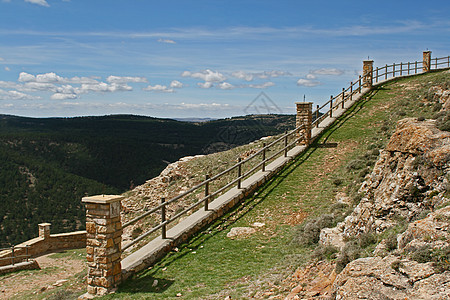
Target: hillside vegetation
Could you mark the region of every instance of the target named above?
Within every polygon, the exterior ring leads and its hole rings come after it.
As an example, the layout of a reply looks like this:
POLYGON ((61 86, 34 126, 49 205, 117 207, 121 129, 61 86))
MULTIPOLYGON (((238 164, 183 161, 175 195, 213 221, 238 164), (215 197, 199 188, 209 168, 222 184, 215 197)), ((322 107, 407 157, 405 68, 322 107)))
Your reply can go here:
POLYGON ((187 155, 211 153, 227 149, 250 142, 263 136, 276 134, 294 127, 295 117, 288 115, 246 116, 200 123, 179 122, 174 120, 125 115, 118 115, 98 117, 63 118, 28 118, 0 115, 0 157, 2 164, 0 171, 0 195, 2 202, 0 209, 0 244, 14 244, 35 237, 37 233, 37 224, 41 222, 52 222, 52 233, 83 229, 85 225, 84 209, 81 203, 82 196, 106 193, 118 194, 159 174, 169 163, 187 155))

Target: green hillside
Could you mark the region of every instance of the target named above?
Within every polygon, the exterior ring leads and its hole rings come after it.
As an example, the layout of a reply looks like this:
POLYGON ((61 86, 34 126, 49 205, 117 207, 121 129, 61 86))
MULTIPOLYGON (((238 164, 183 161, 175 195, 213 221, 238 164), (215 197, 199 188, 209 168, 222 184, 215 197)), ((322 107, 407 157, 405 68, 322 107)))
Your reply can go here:
POLYGON ((254 140, 264 136, 280 133, 294 127, 295 117, 291 115, 246 116, 200 123, 191 123, 172 120, 128 115, 117 115, 97 117, 62 118, 29 118, 0 115, 0 156, 2 164, 0 171, 0 194, 2 201, 0 208, 0 244, 14 244, 36 236, 38 222, 52 222, 52 232, 63 232, 84 228, 84 209, 81 204, 81 198, 86 195, 106 193, 120 193, 159 174, 169 162, 175 161, 184 156, 222 151, 254 140))

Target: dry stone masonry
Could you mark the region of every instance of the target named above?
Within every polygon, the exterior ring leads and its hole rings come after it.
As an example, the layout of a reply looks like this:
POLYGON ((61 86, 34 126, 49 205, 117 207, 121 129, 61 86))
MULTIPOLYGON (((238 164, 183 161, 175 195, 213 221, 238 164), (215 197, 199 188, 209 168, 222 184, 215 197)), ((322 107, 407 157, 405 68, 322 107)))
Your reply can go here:
POLYGON ((312 112, 312 102, 297 102, 296 105, 297 112, 296 119, 296 128, 302 125, 306 126, 301 130, 299 134, 302 135, 303 132, 304 139, 299 143, 305 143, 303 144, 309 145, 311 138, 311 134, 312 112))
POLYGON ((431 69, 431 51, 424 51, 423 54, 423 72, 429 72, 431 69))
POLYGON ((88 294, 93 296, 106 294, 112 291, 121 281, 121 255, 122 227, 120 214, 121 208, 121 200, 125 197, 113 195, 100 195, 98 196, 86 197, 82 199, 86 206, 86 228, 87 234, 86 247, 88 266, 88 294))
POLYGON ((368 88, 372 88, 373 80, 373 60, 366 60, 364 61, 363 62, 363 87, 368 88))

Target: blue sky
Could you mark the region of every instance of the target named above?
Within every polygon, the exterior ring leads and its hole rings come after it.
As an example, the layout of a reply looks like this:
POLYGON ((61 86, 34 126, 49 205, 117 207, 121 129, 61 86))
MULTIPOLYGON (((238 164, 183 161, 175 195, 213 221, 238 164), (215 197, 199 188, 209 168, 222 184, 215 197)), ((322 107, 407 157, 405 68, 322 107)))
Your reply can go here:
POLYGON ((294 103, 304 99, 321 104, 357 78, 362 68, 362 61, 369 57, 379 66, 396 62, 421 60, 423 50, 432 50, 432 57, 450 56, 450 0, 408 1, 322 1, 280 0, 276 1, 218 0, 173 1, 115 0, 0 0, 0 113, 37 117, 62 117, 115 114, 135 114, 159 117, 207 117, 220 118, 245 114, 249 112, 294 113, 294 103), (262 91, 275 103, 268 108, 248 107, 262 91))

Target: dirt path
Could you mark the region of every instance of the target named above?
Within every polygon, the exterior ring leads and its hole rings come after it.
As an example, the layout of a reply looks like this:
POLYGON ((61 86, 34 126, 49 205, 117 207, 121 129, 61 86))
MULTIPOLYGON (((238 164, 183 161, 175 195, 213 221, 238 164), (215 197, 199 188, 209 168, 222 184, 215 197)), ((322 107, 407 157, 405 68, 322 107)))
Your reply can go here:
MULTIPOLYGON (((63 254, 49 254, 36 258, 41 269, 39 270, 17 272, 5 275, 0 278, 0 299, 9 299, 22 297, 26 294, 37 295, 43 292, 57 288, 62 285, 66 284, 67 280, 73 279, 74 275, 79 273, 85 269, 86 265, 84 260, 79 258, 83 255, 80 251, 70 250, 63 254)), ((82 288, 74 286, 73 288, 76 289, 82 288)), ((75 283, 68 283, 72 285, 75 283)))

